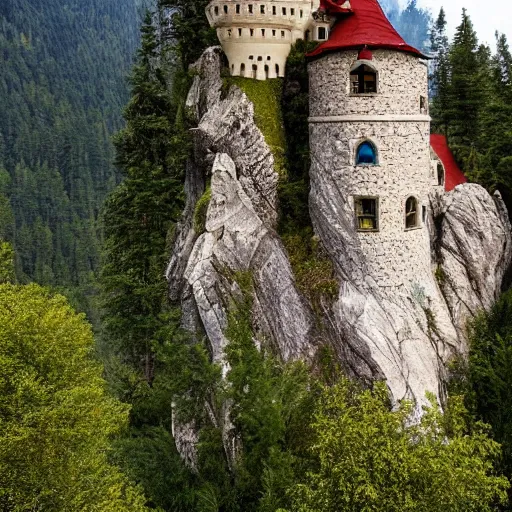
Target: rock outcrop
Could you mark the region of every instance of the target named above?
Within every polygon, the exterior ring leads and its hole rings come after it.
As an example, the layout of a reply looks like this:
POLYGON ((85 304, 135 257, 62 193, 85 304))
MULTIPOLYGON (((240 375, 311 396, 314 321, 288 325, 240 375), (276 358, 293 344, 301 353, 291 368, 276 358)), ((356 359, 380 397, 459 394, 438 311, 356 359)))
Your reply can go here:
MULTIPOLYGON (((205 332, 213 359, 228 369, 224 359, 229 308, 243 293, 237 283, 236 273, 250 273, 253 281, 253 329, 255 342, 268 342, 284 360, 302 358, 312 361, 320 344, 330 344, 348 373, 363 379, 386 379, 394 401, 408 397, 424 404, 426 391, 430 391, 442 398, 446 364, 450 358, 466 350, 466 321, 479 310, 489 308, 500 293, 503 278, 512 257, 511 228, 504 205, 498 196, 492 197, 479 185, 464 185, 447 194, 437 193, 431 197, 430 239, 432 270, 410 281, 410 286, 393 286, 387 290, 373 281, 366 269, 370 263, 353 232, 352 211, 347 202, 342 185, 323 163, 311 168, 310 212, 315 232, 333 263, 340 287, 336 302, 316 312, 298 290, 286 251, 276 231, 278 176, 274 168, 274 157, 254 119, 254 107, 245 94, 234 85, 226 90, 221 79, 222 55, 220 48, 209 48, 196 65, 196 76, 186 104, 198 123, 193 131, 195 147, 194 156, 187 169, 186 186, 187 204, 177 231, 167 274, 171 299, 182 304, 184 326, 194 332, 205 332), (209 175, 211 179, 211 198, 207 210, 204 232, 197 232, 194 217, 196 203, 205 191, 209 175)), ((193 426, 175 428, 179 435, 178 445, 193 466, 193 426)), ((425 246, 429 250, 428 231, 422 230, 427 238, 425 246)), ((219 424, 229 425, 229 421, 221 417, 219 424)))

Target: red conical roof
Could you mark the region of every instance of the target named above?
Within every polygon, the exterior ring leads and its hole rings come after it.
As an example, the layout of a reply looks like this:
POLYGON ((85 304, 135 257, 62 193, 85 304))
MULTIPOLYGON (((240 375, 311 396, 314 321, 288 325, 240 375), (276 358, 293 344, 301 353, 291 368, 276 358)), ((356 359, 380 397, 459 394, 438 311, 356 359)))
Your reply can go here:
POLYGON ((430 139, 431 146, 443 164, 445 171, 445 189, 447 192, 453 190, 456 186, 467 182, 466 177, 460 169, 448 145, 447 139, 444 135, 436 134, 431 134, 430 139))
POLYGON ((377 0, 351 0, 352 12, 346 14, 339 18, 335 24, 328 40, 320 45, 313 51, 309 53, 307 57, 314 57, 328 52, 340 50, 359 49, 366 46, 371 49, 390 49, 414 54, 420 57, 426 58, 420 51, 406 43, 390 23, 377 0))

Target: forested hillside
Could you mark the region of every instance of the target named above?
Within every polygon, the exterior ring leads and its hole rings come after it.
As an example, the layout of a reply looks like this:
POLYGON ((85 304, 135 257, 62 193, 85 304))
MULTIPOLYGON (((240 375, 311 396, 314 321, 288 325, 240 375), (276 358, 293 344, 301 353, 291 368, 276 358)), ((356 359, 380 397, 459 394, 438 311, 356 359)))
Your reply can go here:
POLYGON ((0 53, 2 64, 0 82, 0 237, 13 242, 17 254, 16 273, 21 282, 33 280, 42 284, 62 287, 84 309, 91 309, 87 299, 92 295, 100 253, 98 218, 101 206, 107 193, 117 182, 110 136, 122 126, 121 114, 127 99, 126 76, 129 72, 139 37, 138 27, 141 19, 137 9, 138 0, 70 0, 64 3, 56 0, 1 0, 0 5, 0 53))

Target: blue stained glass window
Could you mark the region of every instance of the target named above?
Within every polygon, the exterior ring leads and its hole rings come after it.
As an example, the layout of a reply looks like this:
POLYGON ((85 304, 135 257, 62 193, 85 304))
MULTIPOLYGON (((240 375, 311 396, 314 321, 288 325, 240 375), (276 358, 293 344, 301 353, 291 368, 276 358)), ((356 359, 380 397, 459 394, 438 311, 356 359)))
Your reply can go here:
POLYGON ((356 165, 365 164, 376 164, 377 162, 376 152, 375 148, 372 143, 368 142, 363 142, 357 149, 356 161, 356 165))

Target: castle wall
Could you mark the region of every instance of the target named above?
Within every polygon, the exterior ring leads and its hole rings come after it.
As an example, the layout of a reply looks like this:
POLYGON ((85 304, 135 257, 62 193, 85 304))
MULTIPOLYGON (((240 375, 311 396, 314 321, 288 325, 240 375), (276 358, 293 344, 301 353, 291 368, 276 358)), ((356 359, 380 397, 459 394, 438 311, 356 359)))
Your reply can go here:
POLYGON ((372 64, 378 70, 378 92, 374 94, 350 94, 350 71, 357 59, 357 51, 334 53, 309 63, 310 85, 310 143, 312 155, 312 173, 327 173, 341 193, 344 203, 343 208, 347 218, 353 220, 353 232, 366 259, 365 272, 352 272, 352 279, 364 281, 371 277, 379 288, 404 290, 423 289, 428 296, 435 293, 432 275, 428 226, 429 210, 429 193, 437 184, 430 158, 430 117, 420 111, 420 96, 427 97, 427 68, 416 58, 402 53, 379 50, 374 52, 372 64), (378 197, 378 231, 358 231, 354 202, 357 197, 378 197), (370 140, 377 149, 378 165, 355 165, 357 147, 364 140, 370 140), (416 228, 406 229, 405 219, 406 201, 409 196, 416 197, 419 222, 416 228))
POLYGON ((311 22, 311 13, 318 1, 294 0, 248 2, 244 0, 214 0, 207 6, 206 13, 210 24, 216 28, 218 37, 229 62, 231 76, 243 76, 262 80, 284 76, 286 63, 292 45, 296 40, 304 37, 305 31, 311 22))

